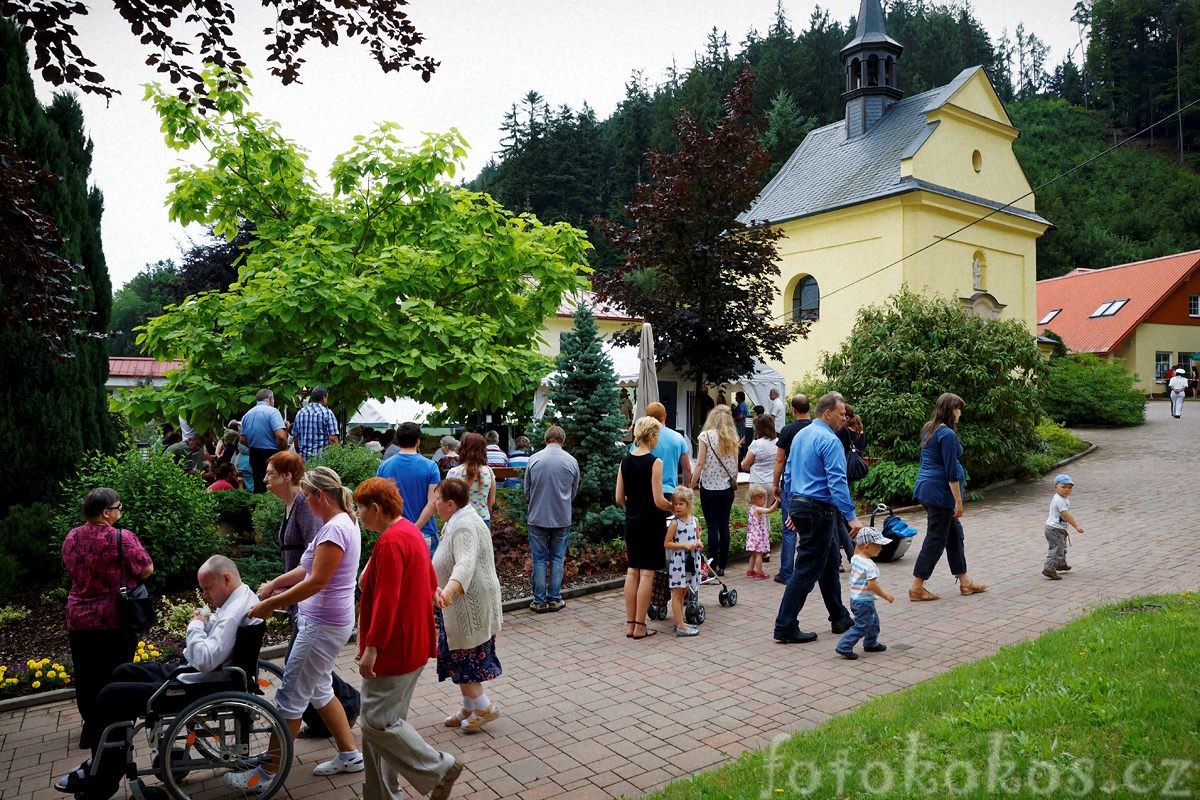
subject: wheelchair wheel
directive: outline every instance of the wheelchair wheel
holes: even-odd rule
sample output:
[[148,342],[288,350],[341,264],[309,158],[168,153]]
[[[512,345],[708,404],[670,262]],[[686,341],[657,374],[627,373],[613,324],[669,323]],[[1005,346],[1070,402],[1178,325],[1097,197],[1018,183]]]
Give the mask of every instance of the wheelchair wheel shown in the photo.
[[277,690],[282,684],[283,668],[273,662],[259,659],[258,664],[258,690],[268,702],[273,702]]
[[[226,774],[251,770],[270,761],[270,744],[273,737],[281,753],[279,770],[267,788],[255,795],[263,800],[267,800],[282,788],[289,772],[293,753],[293,743],[285,721],[272,705],[258,696],[240,692],[219,692],[193,702],[171,721],[159,745],[160,752],[172,752],[171,767],[162,776],[167,791],[178,800],[195,800],[199,798],[242,797],[245,792],[227,787],[221,779]],[[180,758],[174,754],[177,748],[185,751]]]

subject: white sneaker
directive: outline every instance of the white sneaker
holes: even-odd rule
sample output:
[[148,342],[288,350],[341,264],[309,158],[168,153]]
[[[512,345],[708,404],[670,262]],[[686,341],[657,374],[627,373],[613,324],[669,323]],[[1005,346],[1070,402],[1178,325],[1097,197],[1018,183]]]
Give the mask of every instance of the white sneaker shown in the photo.
[[336,756],[329,761],[319,764],[313,771],[313,775],[327,776],[342,773],[351,773],[363,771],[365,768],[365,763],[361,755],[354,761],[344,761],[340,756]]
[[270,788],[273,778],[265,777],[256,770],[250,770],[243,772],[230,772],[222,775],[222,782],[227,788],[245,793],[261,793],[266,791]]

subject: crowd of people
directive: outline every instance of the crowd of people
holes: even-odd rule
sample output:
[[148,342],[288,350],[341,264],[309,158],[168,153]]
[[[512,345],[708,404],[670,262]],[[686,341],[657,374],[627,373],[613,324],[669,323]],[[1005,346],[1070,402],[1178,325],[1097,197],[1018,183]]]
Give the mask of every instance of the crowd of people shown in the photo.
[[[238,485],[243,473],[233,456],[246,457],[253,486],[283,500],[285,511],[277,536],[284,571],[255,589],[242,584],[235,562],[216,554],[199,567],[197,582],[209,607],[197,608],[188,625],[183,667],[132,663],[136,638],[117,613],[117,594],[137,590],[153,571],[153,560],[133,532],[120,528],[122,501],[111,489],[94,489],[81,502],[85,523],[68,534],[61,553],[72,582],[67,613],[82,728],[78,745],[94,755],[57,784],[82,800],[106,800],[116,791],[124,760],[101,742],[102,732],[180,668],[205,674],[228,662],[237,630],[285,611],[293,629],[274,701],[292,736],[301,735],[302,721],[332,738],[337,752],[314,768],[315,775],[364,772],[364,797],[400,798],[400,777],[434,797],[447,797],[463,765],[454,756],[432,748],[406,721],[411,697],[427,661],[435,658],[438,680],[456,683],[462,698],[443,723],[464,733],[475,732],[501,715],[488,686],[503,674],[496,640],[502,624],[501,593],[489,526],[501,470],[521,467],[532,567],[533,613],[561,611],[563,570],[581,472],[561,427],[549,426],[536,453],[523,436],[507,454],[494,431],[442,438],[432,458],[420,454],[421,428],[408,422],[379,438],[379,473],[351,490],[331,468],[305,462],[340,439],[324,388],[318,386],[289,429],[265,388],[239,424],[229,424],[216,459],[214,491]],[[613,499],[625,509],[625,636],[638,641],[658,634],[647,618],[656,576],[666,576],[676,637],[700,633],[683,612],[684,597],[712,572],[723,578],[729,565],[730,521],[740,470],[749,472],[746,545],[750,555],[746,579],[766,580],[771,516],[783,510],[780,562],[773,580],[783,585],[772,638],[784,644],[812,642],[819,634],[800,628],[800,615],[812,590],[820,591],[839,655],[851,660],[860,641],[865,652],[885,652],[875,600],[893,601],[871,560],[889,540],[859,519],[850,492],[867,439],[863,420],[833,391],[811,403],[804,394],[791,397],[789,422],[777,390],[752,415],[739,391],[733,404],[712,401],[699,434],[694,464],[687,438],[666,426],[666,407],[653,402],[631,426],[632,443],[617,472]],[[920,465],[913,496],[925,509],[927,526],[907,595],[915,603],[940,599],[924,586],[944,554],[963,596],[986,591],[968,574],[963,524],[963,479],[958,424],[966,404],[949,392],[940,396],[920,436]],[[1066,570],[1066,525],[1081,531],[1070,511],[1071,478],[1060,474],[1046,527],[1048,579]],[[338,678],[333,665],[357,624],[360,691]],[[224,776],[230,788],[251,793],[273,785],[278,763]],[[172,446],[185,465],[201,469],[194,454],[205,452],[204,437],[188,430]],[[361,528],[381,534],[360,576]],[[843,601],[839,572],[849,567],[849,609]]]
[[[680,614],[683,595],[706,577],[706,568],[722,579],[728,566],[731,515],[740,469],[749,472],[746,544],[750,557],[746,578],[768,580],[763,566],[770,553],[770,516],[783,509],[780,566],[773,580],[785,585],[774,625],[773,638],[782,643],[811,642],[818,636],[797,624],[809,593],[819,589],[833,634],[844,636],[834,650],[845,658],[858,658],[852,649],[861,639],[867,652],[883,651],[874,599],[894,600],[880,585],[872,558],[889,539],[858,520],[850,487],[866,473],[864,422],[836,391],[820,397],[814,408],[804,394],[791,398],[792,421],[784,424],[780,394],[772,390],[768,407],[755,408],[752,436],[745,427],[750,412],[740,391],[731,406],[720,396],[708,411],[698,440],[696,463],[691,465],[686,444],[673,440],[678,434],[664,427],[665,409],[655,402],[632,426],[633,445],[622,460],[615,487],[615,501],[626,508],[625,536],[629,563],[625,581],[626,637],[640,640],[658,633],[646,623],[656,571],[664,574],[671,592],[675,636],[694,636],[699,631]],[[947,393],[939,397],[921,436],[921,461],[913,496],[926,511],[927,532],[915,563],[909,599],[920,602],[940,599],[924,586],[944,554],[964,596],[987,589],[968,575],[962,517],[963,475],[957,425],[965,405],[959,396]],[[1065,564],[1065,549],[1047,527],[1051,549],[1045,574],[1050,578],[1058,561]],[[850,610],[843,601],[840,576],[848,564],[850,572]],[[703,525],[699,525],[692,507],[697,487]],[[1066,512],[1055,525],[1075,524]],[[707,546],[707,564],[695,555]]]

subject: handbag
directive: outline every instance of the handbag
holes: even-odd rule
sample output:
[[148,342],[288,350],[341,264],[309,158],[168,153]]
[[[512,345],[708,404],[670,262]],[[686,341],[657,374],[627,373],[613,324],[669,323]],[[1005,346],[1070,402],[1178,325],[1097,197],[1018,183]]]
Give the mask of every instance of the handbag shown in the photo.
[[117,528],[117,552],[121,573],[118,601],[118,616],[121,628],[130,630],[139,636],[148,631],[155,621],[155,614],[152,600],[149,597],[145,584],[141,583],[130,591],[125,583],[125,565],[123,557],[122,530]]
[[713,448],[713,455],[724,471],[729,476],[730,482],[730,488],[736,492],[737,487],[737,481],[736,472],[730,475],[730,472],[720,457],[715,445]]
[[868,473],[868,466],[855,445],[852,442],[846,457],[846,473],[848,482],[852,484],[865,477]]

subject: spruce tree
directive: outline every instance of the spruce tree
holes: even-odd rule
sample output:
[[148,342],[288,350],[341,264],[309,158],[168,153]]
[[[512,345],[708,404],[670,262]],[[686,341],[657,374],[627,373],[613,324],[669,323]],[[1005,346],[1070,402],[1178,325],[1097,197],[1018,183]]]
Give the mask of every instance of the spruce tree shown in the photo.
[[580,484],[575,503],[574,521],[581,524],[585,533],[596,538],[609,538],[617,533],[613,530],[623,519],[623,514],[613,504],[613,495],[619,463],[625,449],[622,445],[617,380],[612,361],[602,350],[599,330],[591,311],[581,303],[574,315],[574,329],[562,337],[561,350],[556,359],[557,371],[551,382],[549,396],[556,422],[566,430],[569,450],[580,464]]
[[[0,451],[6,454],[0,465],[0,514],[11,505],[48,499],[61,481],[69,476],[86,450],[110,450],[116,447],[104,387],[109,372],[103,339],[79,336],[65,362],[54,357],[32,324],[0,325],[0,374],[6,376],[0,394]],[[106,332],[111,306],[111,286],[99,239],[102,199],[98,190],[88,188],[92,145],[85,135],[81,110],[74,97],[58,94],[48,108],[37,101],[29,71],[26,51],[12,25],[0,19],[0,138],[10,141],[20,156],[36,167],[56,174],[60,181],[37,196],[38,209],[57,223],[57,233],[63,243],[57,253],[68,262],[84,267],[71,281],[83,287],[74,299],[79,308],[92,312],[82,326],[88,335]]]

